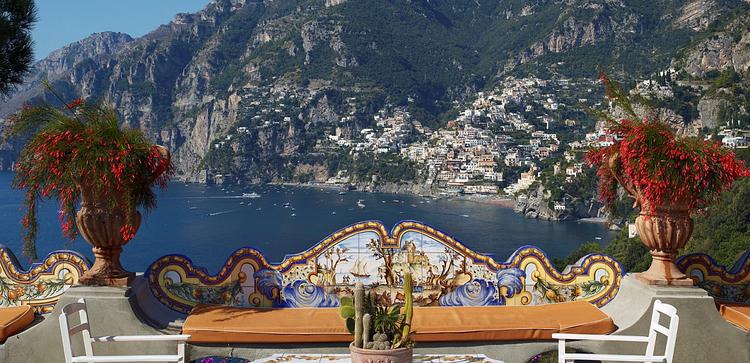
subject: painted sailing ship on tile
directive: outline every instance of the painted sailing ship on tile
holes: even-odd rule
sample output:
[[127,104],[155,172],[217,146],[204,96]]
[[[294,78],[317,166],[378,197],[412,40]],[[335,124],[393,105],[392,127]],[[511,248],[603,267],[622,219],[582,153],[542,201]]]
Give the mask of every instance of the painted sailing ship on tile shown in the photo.
[[380,222],[368,221],[349,226],[334,233],[305,252],[289,256],[279,264],[269,264],[259,252],[251,248],[244,248],[235,252],[217,275],[208,275],[184,256],[170,255],[157,260],[148,268],[147,275],[153,294],[167,306],[185,313],[197,303],[207,303],[254,307],[337,307],[341,297],[351,295],[355,282],[363,282],[379,302],[386,305],[402,303],[404,297],[401,289],[405,270],[409,268],[414,278],[414,302],[423,306],[527,305],[583,300],[602,306],[612,299],[619,289],[622,273],[620,265],[609,256],[598,254],[588,255],[561,273],[554,268],[545,254],[536,247],[522,246],[505,262],[499,263],[490,257],[474,252],[448,235],[422,223],[411,221],[400,222],[389,233]]

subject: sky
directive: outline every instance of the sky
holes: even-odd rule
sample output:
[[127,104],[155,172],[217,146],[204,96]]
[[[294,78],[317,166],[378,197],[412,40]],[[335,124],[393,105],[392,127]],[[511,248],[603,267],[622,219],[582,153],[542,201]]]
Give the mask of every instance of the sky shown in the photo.
[[36,60],[43,59],[52,51],[68,44],[82,39],[95,32],[112,31],[126,33],[134,37],[139,37],[172,20],[177,13],[184,12],[195,12],[205,7],[211,0],[35,0],[38,9],[37,22],[32,33]]

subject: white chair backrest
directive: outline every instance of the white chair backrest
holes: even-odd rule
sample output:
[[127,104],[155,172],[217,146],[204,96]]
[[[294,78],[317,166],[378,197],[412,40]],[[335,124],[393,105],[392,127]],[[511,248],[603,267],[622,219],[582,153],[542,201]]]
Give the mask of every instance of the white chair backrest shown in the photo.
[[[75,303],[69,304],[63,307],[62,312],[59,317],[60,328],[61,332],[66,363],[72,363],[72,351],[71,338],[76,334],[81,333],[83,340],[84,349],[87,356],[93,356],[93,349],[85,299],[81,298]],[[76,314],[79,316],[79,324],[70,327],[68,317]]]
[[[678,331],[679,319],[676,308],[668,304],[664,304],[660,300],[656,300],[654,303],[649,331],[648,341],[646,353],[647,356],[653,356],[655,348],[657,333],[663,334],[667,340],[664,354],[667,358],[667,363],[672,363],[675,347],[677,331]],[[668,327],[660,324],[661,315],[666,315],[669,319]]]

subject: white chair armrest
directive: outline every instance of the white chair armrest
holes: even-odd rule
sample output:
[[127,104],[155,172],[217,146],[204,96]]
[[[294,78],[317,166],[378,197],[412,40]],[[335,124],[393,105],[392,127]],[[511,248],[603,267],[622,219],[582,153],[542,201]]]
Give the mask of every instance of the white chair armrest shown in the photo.
[[656,356],[634,355],[597,354],[578,353],[566,353],[564,359],[568,360],[597,360],[602,361],[625,362],[666,362],[666,356]]
[[190,335],[168,335],[149,335],[127,336],[110,336],[92,337],[91,340],[93,342],[133,342],[156,341],[185,341],[190,338]]
[[642,336],[613,335],[604,335],[582,334],[553,333],[552,336],[553,339],[564,340],[584,340],[607,341],[612,341],[635,342],[648,342],[648,337]]

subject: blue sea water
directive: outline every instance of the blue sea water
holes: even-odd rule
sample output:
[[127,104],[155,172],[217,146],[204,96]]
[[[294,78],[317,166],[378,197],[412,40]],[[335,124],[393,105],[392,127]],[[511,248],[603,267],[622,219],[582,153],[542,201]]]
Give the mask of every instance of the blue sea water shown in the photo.
[[[277,186],[210,186],[198,184],[171,183],[167,189],[158,191],[158,208],[144,215],[142,225],[135,238],[125,247],[122,259],[124,266],[133,271],[144,271],[152,261],[166,254],[184,254],[214,274],[233,251],[241,247],[250,246],[262,251],[270,262],[280,262],[285,255],[304,251],[331,233],[352,223],[367,220],[381,220],[388,229],[401,220],[417,220],[428,224],[450,235],[476,251],[493,255],[497,261],[503,261],[519,247],[531,244],[542,248],[551,257],[563,257],[583,243],[596,241],[607,244],[615,235],[600,224],[573,222],[550,222],[527,219],[507,208],[468,201],[443,199],[433,200],[415,196],[351,192],[341,195],[334,190]],[[19,222],[23,213],[22,192],[11,188],[12,173],[0,173],[0,242],[11,249],[20,259],[22,229]],[[72,242],[64,239],[60,231],[56,202],[52,201],[43,204],[40,210],[38,249],[40,257],[55,249],[73,249],[93,259],[89,246],[81,239]],[[243,193],[259,193],[260,198],[246,198]],[[365,208],[356,206],[360,199]]]

